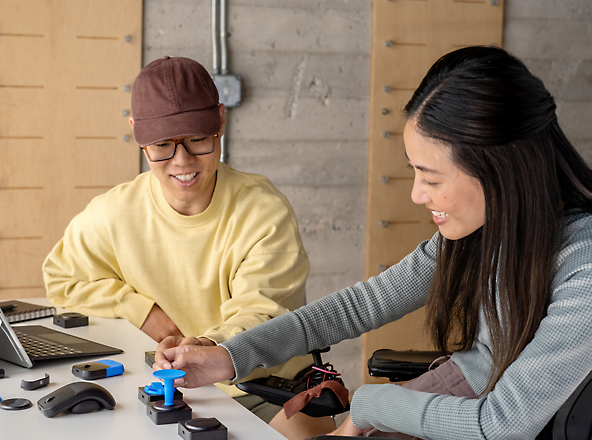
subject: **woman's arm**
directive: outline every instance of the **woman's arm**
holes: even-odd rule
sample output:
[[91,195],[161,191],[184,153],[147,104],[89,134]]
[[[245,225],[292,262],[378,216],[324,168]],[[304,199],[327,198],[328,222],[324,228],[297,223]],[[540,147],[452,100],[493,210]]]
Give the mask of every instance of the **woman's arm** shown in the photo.
[[480,399],[469,399],[407,390],[395,385],[364,385],[354,394],[350,415],[357,428],[375,427],[383,431],[398,431],[423,438],[438,439],[460,438],[481,439],[534,439],[566,400],[592,369],[592,221],[589,215],[586,219],[572,225],[573,232],[557,257],[556,272],[553,277],[551,304],[533,339],[506,371],[490,393]]
[[343,340],[357,337],[366,332],[396,320],[424,305],[435,266],[437,233],[431,240],[421,243],[414,252],[378,276],[322,298],[293,312],[287,313],[230,339],[222,344],[228,351],[233,361],[237,375],[236,380],[245,377],[255,368],[260,367],[268,368],[282,363],[295,356],[304,355],[315,349],[323,348],[337,343]]
[[[421,243],[413,253],[378,276],[320,299],[293,312],[286,313],[239,334],[220,344],[217,348],[224,348],[232,361],[234,376],[232,380],[238,380],[247,376],[256,368],[269,368],[283,363],[295,356],[304,355],[315,349],[327,347],[347,338],[354,338],[365,332],[380,327],[424,306],[435,265],[436,244],[438,233],[431,240]],[[183,352],[183,368],[189,375],[204,362],[204,349],[197,347],[184,351],[178,348],[164,350],[156,353],[156,368],[169,368]],[[192,383],[206,384],[202,378],[187,378]]]

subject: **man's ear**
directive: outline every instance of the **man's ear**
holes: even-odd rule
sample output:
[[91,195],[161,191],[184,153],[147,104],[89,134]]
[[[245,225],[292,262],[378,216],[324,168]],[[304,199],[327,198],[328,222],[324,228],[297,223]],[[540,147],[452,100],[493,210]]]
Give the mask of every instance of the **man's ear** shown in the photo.
[[132,129],[133,129],[134,125],[134,121],[132,117],[129,118],[129,123]]
[[225,124],[226,123],[225,108],[224,104],[220,103],[219,105],[219,109],[221,121],[221,126],[219,134],[220,137],[224,134]]

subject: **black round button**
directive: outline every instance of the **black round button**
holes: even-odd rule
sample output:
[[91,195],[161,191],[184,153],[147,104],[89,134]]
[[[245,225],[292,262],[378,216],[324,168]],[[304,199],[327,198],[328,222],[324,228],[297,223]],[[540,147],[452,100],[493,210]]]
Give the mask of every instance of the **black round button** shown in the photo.
[[7,410],[22,410],[30,408],[32,404],[30,400],[22,398],[13,398],[9,399],[5,399],[0,402],[0,408]]
[[160,401],[155,401],[153,404],[153,408],[160,411],[173,411],[182,409],[186,407],[187,406],[184,401],[180,400],[174,400],[172,404],[173,405],[166,405],[164,400],[158,400]]
[[217,419],[213,418],[198,418],[196,419],[192,419],[184,423],[186,427],[189,431],[207,431],[216,429],[222,425]]
[[63,313],[60,315],[59,316],[63,318],[78,318],[86,316],[81,314],[82,313],[72,312],[66,312],[68,313]]

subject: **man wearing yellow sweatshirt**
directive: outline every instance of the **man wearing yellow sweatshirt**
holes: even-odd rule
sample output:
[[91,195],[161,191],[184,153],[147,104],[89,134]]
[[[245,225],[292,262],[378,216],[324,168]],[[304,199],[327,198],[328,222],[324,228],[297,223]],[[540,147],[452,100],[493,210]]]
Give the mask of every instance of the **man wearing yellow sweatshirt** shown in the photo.
[[[74,218],[44,263],[43,268],[48,297],[54,305],[90,315],[128,320],[158,342],[169,336],[193,337],[192,341],[206,345],[221,343],[236,334],[303,305],[309,262],[300,238],[296,217],[286,198],[263,176],[239,172],[220,162],[220,140],[225,124],[224,108],[211,77],[199,63],[189,59],[164,57],[147,65],[135,80],[132,93],[132,125],[135,138],[143,150],[151,169],[131,182],[125,183],[92,200],[85,210]],[[246,396],[234,386],[220,385],[222,389],[268,421],[279,408],[272,409],[254,396]],[[290,377],[313,362],[309,356],[286,363],[275,370],[259,371],[255,377],[272,374]]]

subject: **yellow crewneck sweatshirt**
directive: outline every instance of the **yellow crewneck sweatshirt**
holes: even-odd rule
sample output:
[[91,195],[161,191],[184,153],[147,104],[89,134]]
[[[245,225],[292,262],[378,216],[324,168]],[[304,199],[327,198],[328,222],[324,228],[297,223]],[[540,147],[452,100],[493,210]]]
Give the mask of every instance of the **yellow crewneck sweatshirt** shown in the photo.
[[[176,212],[165,200],[158,180],[149,171],[140,175],[133,181],[123,184],[92,200],[85,210],[74,218],[44,263],[43,268],[48,297],[54,305],[90,315],[112,318],[124,318],[140,328],[155,303],[170,317],[185,336],[205,336],[218,343],[260,323],[303,305],[309,262],[300,239],[296,218],[287,200],[265,177],[236,171],[220,162],[214,193],[209,207],[199,215],[185,216]],[[292,377],[299,371],[312,363],[309,356],[295,359],[271,371],[259,371],[250,378],[274,373],[284,377]],[[232,396],[242,395],[238,388],[222,385],[223,389]]]

